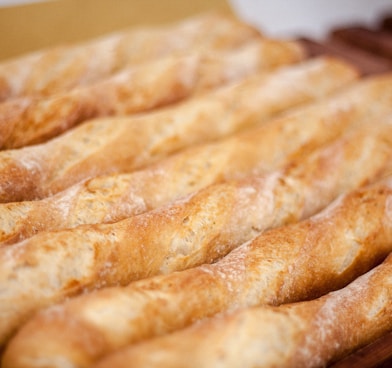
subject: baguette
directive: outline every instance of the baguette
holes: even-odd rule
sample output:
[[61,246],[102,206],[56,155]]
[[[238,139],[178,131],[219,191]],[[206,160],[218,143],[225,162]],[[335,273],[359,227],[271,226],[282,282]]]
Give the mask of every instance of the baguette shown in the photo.
[[276,119],[253,129],[219,141],[186,149],[137,172],[98,177],[77,184],[53,196],[41,200],[0,204],[0,244],[11,244],[22,240],[42,231],[48,231],[75,227],[82,224],[103,223],[111,223],[159,207],[211,184],[224,180],[237,178],[251,174],[261,175],[285,165],[293,158],[324,144],[340,135],[349,127],[359,122],[391,111],[392,99],[392,75],[385,75],[361,81],[333,96],[309,106],[301,107],[281,118]]
[[29,95],[47,96],[52,94],[66,91],[80,85],[86,85],[108,76],[125,67],[160,58],[165,56],[178,54],[190,50],[198,50],[205,53],[215,50],[227,50],[238,46],[252,39],[260,38],[260,32],[230,15],[221,13],[209,13],[196,16],[164,26],[152,27],[141,27],[121,31],[95,39],[91,39],[81,44],[65,45],[42,50],[7,61],[0,64],[0,101],[13,97]]
[[168,273],[215,261],[239,245],[253,238],[262,231],[307,217],[321,209],[339,194],[363,184],[390,170],[392,158],[392,125],[390,121],[383,123],[381,119],[378,123],[373,121],[351,136],[344,137],[335,143],[300,159],[301,164],[291,165],[285,170],[262,177],[255,177],[213,185],[167,206],[111,224],[85,225],[74,229],[55,232],[43,232],[22,242],[0,249],[0,301],[0,341],[4,342],[16,328],[37,310],[81,292],[112,285],[126,285],[132,281],[155,275]]
[[130,114],[148,110],[175,102],[200,92],[231,82],[238,80],[257,72],[267,71],[280,66],[296,62],[303,58],[302,49],[295,42],[262,39],[247,43],[241,47],[225,52],[216,52],[207,56],[195,54],[187,56],[169,57],[122,70],[109,78],[92,84],[47,97],[27,96],[17,99],[13,99],[0,104],[0,147],[8,149],[44,142],[82,122],[95,117]]
[[328,58],[319,58],[280,69],[276,72],[255,76],[243,82],[191,100],[182,104],[156,112],[134,117],[103,118],[87,122],[64,134],[43,144],[0,152],[0,202],[9,202],[43,198],[60,191],[86,178],[121,171],[133,171],[190,145],[217,139],[266,121],[273,116],[290,108],[322,97],[353,81],[358,77],[356,71],[346,63]]
[[76,88],[68,92],[52,95],[46,98],[35,96],[29,96],[8,100],[0,104],[0,148],[5,149],[17,148],[43,142],[66,131],[76,125],[94,117],[128,114],[150,110],[154,108],[175,102],[190,96],[197,82],[197,57],[184,57],[182,58],[170,58],[145,64],[116,74],[109,79],[84,87]]
[[147,341],[114,354],[92,367],[96,368],[149,367],[169,368],[200,367],[223,367],[227,368],[242,367],[285,367],[289,368],[304,367],[323,367],[352,351],[373,341],[384,334],[392,330],[392,254],[379,266],[356,280],[346,287],[315,300],[277,307],[262,307],[246,309],[209,320],[173,334]]
[[[56,360],[62,356],[62,363],[75,367],[88,367],[99,358],[131,343],[180,329],[196,321],[225,311],[266,304],[275,305],[318,297],[328,291],[340,288],[376,264],[392,250],[392,219],[387,215],[392,195],[392,176],[389,179],[346,195],[332,204],[322,213],[302,222],[271,230],[234,250],[221,260],[216,263],[135,282],[124,288],[118,287],[108,288],[75,298],[65,303],[45,310],[29,321],[9,344],[4,360],[4,368],[43,367],[41,361],[52,367],[62,367]],[[373,215],[368,219],[369,211]]]

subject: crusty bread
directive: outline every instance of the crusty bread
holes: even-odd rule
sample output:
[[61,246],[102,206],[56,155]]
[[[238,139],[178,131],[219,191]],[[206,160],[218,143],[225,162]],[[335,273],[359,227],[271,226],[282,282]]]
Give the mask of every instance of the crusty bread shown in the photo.
[[22,242],[0,249],[0,288],[7,291],[0,294],[0,313],[5,317],[0,320],[0,334],[2,342],[36,310],[80,292],[117,284],[125,285],[132,281],[159,274],[165,274],[214,261],[266,229],[297,221],[320,210],[338,195],[365,183],[390,170],[392,155],[392,125],[389,119],[373,120],[334,143],[298,160],[297,164],[290,165],[286,170],[275,172],[263,177],[253,176],[245,179],[212,185],[192,195],[158,209],[111,224],[89,225],[81,226],[74,229],[55,232],[43,232]]
[[286,164],[296,156],[299,156],[335,138],[353,124],[392,111],[392,75],[387,74],[382,76],[361,81],[335,95],[309,106],[300,107],[280,118],[275,119],[261,126],[219,141],[189,148],[156,163],[143,170],[128,174],[120,174],[100,177],[79,183],[54,196],[38,201],[6,203],[0,205],[0,244],[11,244],[33,235],[38,232],[68,228],[83,224],[113,222],[153,209],[218,181],[236,178],[250,174],[263,174]]
[[95,83],[46,97],[28,96],[9,100],[0,104],[0,147],[10,149],[43,142],[88,119],[102,116],[125,115],[149,110],[178,101],[192,95],[230,82],[234,82],[258,72],[267,71],[282,65],[298,62],[304,54],[296,42],[260,39],[245,44],[241,47],[228,51],[211,53],[205,56],[195,53],[187,56],[169,57],[125,69],[108,78]]
[[268,72],[280,67],[291,64],[297,63],[304,60],[307,56],[305,50],[298,41],[269,38],[255,38],[237,47],[226,50],[208,51],[208,53],[199,52],[200,64],[199,82],[196,86],[196,93],[200,93],[213,87],[221,85],[225,83],[242,79],[245,76],[262,72]]
[[136,366],[184,367],[324,366],[391,330],[391,258],[363,278],[354,280],[381,263],[392,251],[392,73],[362,79],[354,66],[337,58],[322,57],[307,59],[298,42],[269,39],[251,26],[230,15],[209,13],[164,26],[128,29],[78,44],[59,46],[0,63],[0,367],[5,368],[78,368]]
[[238,84],[195,98],[176,106],[140,116],[132,117],[103,118],[87,122],[64,134],[43,144],[0,152],[0,202],[7,202],[41,198],[60,191],[84,179],[113,172],[131,171],[151,163],[187,146],[220,138],[261,123],[289,108],[320,98],[333,92],[357,78],[357,73],[351,66],[338,60],[327,58],[320,58],[281,68],[275,72],[254,76]]
[[77,367],[89,367],[93,361],[128,344],[180,329],[198,320],[225,311],[264,304],[275,305],[318,297],[326,292],[340,288],[376,264],[392,251],[392,219],[388,211],[392,198],[392,176],[385,180],[368,187],[359,189],[340,198],[321,213],[305,221],[271,230],[242,245],[216,263],[135,282],[124,288],[119,287],[109,288],[78,297],[44,311],[27,323],[10,343],[4,361],[4,367],[22,368],[35,367],[63,367],[56,360],[62,356],[62,364]]
[[89,86],[77,88],[61,94],[52,95],[46,98],[34,96],[29,96],[8,100],[0,104],[0,148],[7,149],[16,148],[46,141],[55,136],[90,118],[125,113],[130,114],[178,101],[189,96],[195,87],[198,72],[197,67],[198,61],[196,57],[169,58],[149,63],[117,74],[106,80],[98,82]]
[[275,307],[262,307],[246,309],[207,320],[188,329],[142,343],[121,351],[93,366],[94,368],[151,367],[165,368],[206,367],[244,368],[256,367],[309,368],[322,367],[355,349],[369,343],[392,329],[392,254],[381,265],[362,276],[343,289],[334,292],[315,300]]
[[85,85],[108,76],[129,65],[137,64],[190,50],[199,50],[207,53],[213,50],[226,50],[237,46],[252,39],[261,37],[259,31],[228,14],[218,13],[210,13],[196,16],[164,26],[154,27],[150,26],[121,31],[79,44],[54,47],[18,57],[0,64],[0,99],[4,100],[11,97],[29,95],[48,95],[68,90],[79,85]]

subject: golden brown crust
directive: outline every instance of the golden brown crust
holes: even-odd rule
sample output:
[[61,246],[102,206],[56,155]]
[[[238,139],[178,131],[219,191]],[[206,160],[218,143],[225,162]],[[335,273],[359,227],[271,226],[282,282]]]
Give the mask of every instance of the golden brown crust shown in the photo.
[[390,206],[392,198],[392,177],[371,186],[356,190],[338,200],[321,213],[305,221],[268,231],[252,241],[237,248],[217,263],[135,282],[124,288],[110,288],[79,297],[43,312],[26,324],[10,343],[4,361],[4,367],[27,368],[26,361],[39,368],[41,358],[55,366],[56,357],[61,356],[64,362],[80,367],[87,367],[95,360],[128,344],[176,330],[202,319],[225,311],[264,304],[280,304],[314,298],[332,290],[338,289],[373,267],[392,251],[392,219]]
[[7,101],[0,104],[0,147],[10,149],[43,142],[89,119],[103,116],[126,115],[149,110],[172,103],[190,96],[243,78],[257,72],[267,71],[280,66],[297,62],[303,58],[302,49],[294,42],[258,39],[226,52],[212,52],[207,55],[192,54],[175,57],[169,57],[124,69],[104,80],[66,92],[44,97],[31,96]]
[[10,100],[0,104],[0,136],[0,147],[4,149],[17,148],[46,141],[81,123],[94,117],[136,113],[183,99],[191,94],[195,87],[197,72],[197,59],[190,57],[177,59],[170,58],[141,66],[112,76],[109,80],[101,81],[87,87],[74,89],[69,92],[55,95],[45,98],[30,96]]
[[[359,128],[331,145],[316,151],[282,172],[275,172],[263,177],[255,177],[213,185],[167,206],[108,225],[86,225],[74,229],[55,232],[43,232],[23,242],[0,249],[0,288],[11,291],[1,299],[0,308],[5,317],[0,323],[3,341],[15,327],[34,311],[81,291],[117,284],[125,285],[132,281],[159,274],[165,274],[212,262],[266,229],[297,221],[320,210],[338,195],[374,179],[386,166],[389,171],[392,154],[392,124],[380,118]],[[35,295],[25,300],[21,295],[29,290]],[[344,176],[349,169],[350,175]]]
[[134,117],[103,118],[87,122],[64,134],[44,144],[0,152],[0,198],[0,202],[8,202],[42,198],[60,191],[86,178],[115,172],[135,170],[193,144],[215,140],[266,121],[273,116],[290,108],[325,96],[353,81],[358,75],[349,65],[334,59],[322,58],[301,63],[281,69],[267,75],[258,75],[234,86],[227,87],[210,94],[206,94],[174,107],[163,109],[157,112]]
[[[378,86],[378,81],[374,80],[356,86],[346,92],[311,106],[301,108],[292,113],[246,132],[213,143],[196,146],[182,151],[138,172],[99,177],[80,183],[57,195],[39,201],[7,203],[0,205],[1,242],[9,244],[30,236],[39,231],[73,227],[85,223],[113,222],[157,207],[205,186],[219,181],[243,176],[247,174],[261,174],[288,163],[292,157],[311,150],[342,133],[349,125],[369,115],[366,102],[381,103],[375,111],[381,114],[385,107],[389,108],[388,92],[368,94],[373,88],[373,82]],[[383,90],[376,87],[377,92]]]
[[244,309],[237,312],[208,320],[184,330],[163,337],[150,340],[115,353],[92,367],[100,368],[111,367],[171,367],[210,367],[214,366],[231,367],[324,367],[328,363],[392,330],[392,255],[384,263],[356,280],[346,287],[316,300],[277,307],[264,307]]
[[118,221],[130,216],[138,214],[165,204],[215,182],[236,178],[250,174],[262,174],[287,164],[291,160],[304,154],[338,136],[351,125],[389,112],[392,101],[392,76],[386,75],[358,83],[340,93],[312,105],[299,108],[283,117],[274,120],[264,125],[219,141],[183,150],[143,170],[128,174],[121,174],[99,177],[77,184],[54,196],[38,201],[6,203],[0,205],[0,243],[11,244],[33,235],[37,232],[68,228],[87,223],[105,223]]
[[246,76],[260,72],[269,72],[279,67],[300,62],[304,60],[306,56],[305,51],[299,42],[288,40],[282,40],[262,37],[264,38],[253,39],[233,49],[215,52],[211,51],[200,56],[201,60],[199,81],[196,87],[196,93],[200,93],[213,87],[232,81],[240,80]]
[[392,329],[391,307],[392,257],[360,279],[356,279],[383,261],[392,251],[392,73],[362,80],[353,66],[339,59],[326,57],[306,60],[299,43],[264,38],[257,30],[234,17],[218,14],[206,14],[168,25],[127,30],[82,43],[43,50],[0,64],[0,151],[0,195],[0,291],[0,365],[5,368],[76,368],[136,366],[312,367],[325,366]]
[[59,46],[22,56],[0,64],[0,95],[3,99],[12,97],[30,95],[48,95],[69,90],[79,85],[86,85],[108,76],[127,66],[161,58],[165,56],[178,54],[190,49],[207,52],[211,50],[228,50],[252,39],[260,37],[260,33],[252,27],[229,15],[218,13],[211,13],[189,18],[166,26],[137,28],[118,32],[80,44]]

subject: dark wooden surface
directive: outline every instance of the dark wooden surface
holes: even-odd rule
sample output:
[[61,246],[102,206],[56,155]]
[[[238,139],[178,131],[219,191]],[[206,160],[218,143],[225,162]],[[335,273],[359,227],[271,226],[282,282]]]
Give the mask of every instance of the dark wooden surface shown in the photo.
[[341,28],[331,31],[328,37],[323,40],[315,40],[308,37],[299,39],[306,49],[309,56],[330,55],[340,57],[355,65],[361,71],[363,75],[368,75],[384,73],[392,70],[392,28],[387,28],[384,22],[383,28],[373,29],[368,29],[357,26]]
[[[330,55],[340,57],[355,65],[363,76],[374,75],[387,72],[392,72],[392,15],[382,20],[379,25],[373,29],[368,29],[361,26],[355,25],[332,30],[328,36],[323,40],[315,40],[311,38],[300,38],[299,40],[307,50],[309,56]],[[368,345],[352,353],[334,364],[330,365],[330,368],[392,368],[392,331]]]
[[353,353],[332,365],[331,364],[331,368],[354,368],[352,367],[361,368],[388,368],[392,367],[392,331],[390,333],[380,338],[374,342]]

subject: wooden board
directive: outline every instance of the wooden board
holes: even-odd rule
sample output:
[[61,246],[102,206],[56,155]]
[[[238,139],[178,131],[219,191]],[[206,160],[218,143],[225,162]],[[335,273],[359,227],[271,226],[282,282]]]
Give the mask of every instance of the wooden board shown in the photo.
[[392,367],[392,332],[380,338],[373,343],[357,351],[331,366],[331,368],[354,368],[352,367],[361,368],[385,368]]

